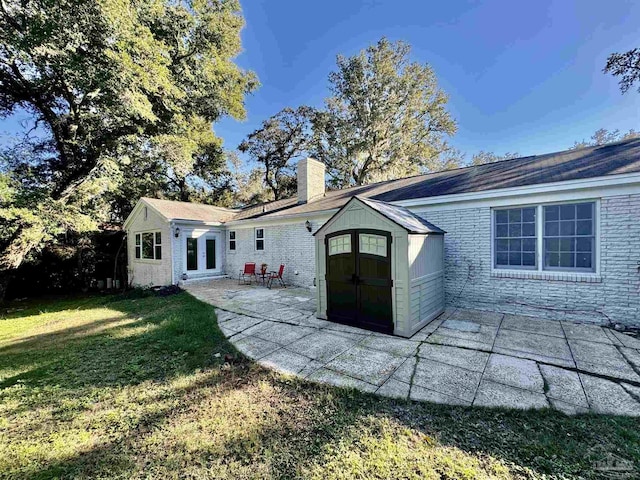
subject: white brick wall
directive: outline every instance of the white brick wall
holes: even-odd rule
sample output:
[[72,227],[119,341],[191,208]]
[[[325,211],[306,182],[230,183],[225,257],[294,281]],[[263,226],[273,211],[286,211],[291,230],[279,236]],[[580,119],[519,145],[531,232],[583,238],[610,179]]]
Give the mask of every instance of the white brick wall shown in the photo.
[[[224,271],[231,276],[237,278],[239,271],[242,270],[245,262],[255,262],[258,271],[262,263],[267,263],[269,271],[277,271],[281,263],[285,265],[284,280],[287,285],[293,285],[309,287],[313,286],[315,274],[315,246],[313,234],[308,232],[305,226],[305,219],[298,222],[278,225],[257,225],[243,228],[229,226],[227,230],[227,241],[225,247]],[[255,251],[254,228],[264,228],[265,234],[265,251]],[[231,229],[236,232],[236,252],[230,251],[228,247],[228,233]],[[312,232],[316,231],[324,222],[312,221]]]
[[445,273],[447,305],[469,308],[476,308],[510,313],[534,315],[549,318],[604,323],[608,320],[628,324],[640,324],[640,274],[637,263],[640,258],[640,195],[626,195],[601,199],[600,227],[601,255],[601,280],[586,282],[574,281],[571,275],[565,275],[563,280],[557,279],[558,275],[540,274],[539,279],[517,278],[502,278],[491,275],[491,211],[489,207],[452,210],[431,210],[424,216],[431,222],[449,232],[445,236]]

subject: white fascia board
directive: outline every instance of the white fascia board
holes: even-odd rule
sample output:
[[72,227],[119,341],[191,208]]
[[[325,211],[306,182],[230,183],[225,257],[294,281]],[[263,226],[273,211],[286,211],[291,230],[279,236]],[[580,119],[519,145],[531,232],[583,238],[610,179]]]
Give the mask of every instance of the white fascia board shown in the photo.
[[466,203],[476,206],[481,206],[485,205],[498,206],[513,204],[519,197],[527,197],[526,202],[530,203],[543,202],[553,202],[574,199],[574,200],[616,195],[640,194],[640,173],[631,173],[612,176],[597,177],[588,179],[557,182],[502,189],[429,197],[392,202],[391,203],[409,208],[413,210],[420,208],[432,208],[436,209],[459,208]]
[[232,227],[239,228],[248,227],[254,225],[285,224],[296,223],[303,219],[316,219],[320,217],[329,217],[340,209],[332,209],[330,210],[324,210],[305,213],[285,215],[280,215],[276,217],[270,217],[264,216],[256,218],[237,220],[227,222],[222,225],[228,229]]
[[193,226],[210,226],[214,227],[218,226],[222,227],[224,224],[220,222],[208,222],[195,220],[179,219],[172,219],[172,223],[178,225],[182,225],[190,227]]
[[173,220],[167,217],[153,206],[144,200],[145,199],[140,198],[136,205],[123,224],[123,229],[124,227],[125,231],[129,224],[138,213],[142,205],[143,205],[149,208],[157,214],[162,218],[163,218],[167,221]]

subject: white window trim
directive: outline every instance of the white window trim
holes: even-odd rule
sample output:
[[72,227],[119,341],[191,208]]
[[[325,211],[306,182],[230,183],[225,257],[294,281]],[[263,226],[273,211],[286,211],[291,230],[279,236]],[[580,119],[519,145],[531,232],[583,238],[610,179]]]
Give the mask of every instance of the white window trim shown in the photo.
[[[229,230],[228,233],[228,247],[227,249],[229,253],[234,254],[237,252],[238,241],[238,237],[237,230]],[[234,242],[235,248],[236,249],[231,249],[231,242]],[[235,233],[235,238],[231,240],[231,233]]]
[[[133,233],[134,242],[133,261],[141,263],[155,263],[153,264],[161,263],[165,257],[165,250],[163,242],[163,238],[166,237],[165,233],[161,230],[156,229],[152,230],[137,231]],[[153,254],[154,258],[143,258],[143,235],[150,233],[153,235]],[[135,241],[137,235],[140,235],[140,258],[135,258],[135,252],[136,246]],[[156,253],[156,246],[160,246],[162,250],[162,259],[155,259]],[[156,243],[156,233],[160,233],[161,237],[161,243]]]
[[[578,281],[599,281],[601,273],[601,204],[599,198],[591,198],[587,199],[579,199],[568,201],[559,201],[540,203],[533,203],[491,207],[491,232],[490,249],[491,277],[530,278],[549,280]],[[544,206],[578,203],[589,203],[594,202],[595,267],[594,271],[566,270],[558,269],[544,270],[543,231],[544,226],[543,211]],[[536,256],[537,264],[535,269],[501,268],[495,268],[495,211],[512,208],[523,208],[536,206]]]
[[[257,252],[265,252],[266,250],[266,231],[264,227],[258,227],[254,228],[254,250]],[[257,247],[257,244],[258,240],[262,240],[263,244],[263,247],[260,251]],[[263,234],[262,238],[258,238],[257,235],[258,230],[262,230]]]

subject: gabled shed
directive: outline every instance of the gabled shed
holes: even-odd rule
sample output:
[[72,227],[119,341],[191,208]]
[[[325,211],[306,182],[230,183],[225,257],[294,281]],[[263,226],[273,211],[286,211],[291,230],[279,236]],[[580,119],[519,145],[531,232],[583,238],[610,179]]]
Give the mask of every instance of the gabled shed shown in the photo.
[[383,202],[354,196],[314,234],[316,238],[317,306],[317,317],[332,321],[390,334],[410,337],[444,310],[444,231],[406,209]]

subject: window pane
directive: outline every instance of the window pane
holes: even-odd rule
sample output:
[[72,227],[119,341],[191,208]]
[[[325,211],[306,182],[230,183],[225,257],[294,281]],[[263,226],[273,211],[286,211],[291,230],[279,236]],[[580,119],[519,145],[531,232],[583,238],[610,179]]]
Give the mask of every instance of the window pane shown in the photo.
[[545,225],[545,236],[558,236],[559,234],[559,222],[546,222]]
[[496,213],[496,223],[508,223],[508,214],[507,210],[497,210]]
[[502,253],[498,253],[496,259],[497,266],[498,265],[505,266],[508,266],[508,253],[504,252]]
[[160,260],[162,257],[161,250],[162,252],[162,247],[159,245],[158,244],[155,248],[155,258],[156,260]]
[[230,230],[229,235],[230,240],[235,240],[236,238],[236,233],[235,231],[231,231]]
[[559,220],[559,207],[557,206],[547,206],[544,211],[545,213],[544,215],[545,221],[555,220]]
[[522,256],[521,252],[517,251],[517,252],[510,251],[509,256],[509,265],[514,266],[520,266],[522,263]]
[[377,255],[387,257],[387,241],[386,237],[377,235],[367,234],[359,234],[360,243],[359,252],[362,253]]
[[135,245],[140,245],[141,243],[141,236],[140,234],[136,234],[135,237]]
[[264,250],[264,240],[256,240],[256,250]]
[[579,252],[590,252],[592,251],[592,247],[593,239],[591,238],[578,238],[576,241],[576,250]]
[[520,209],[510,209],[509,211],[508,209],[509,215],[509,223],[520,223],[522,220],[522,210]]
[[264,237],[264,230],[262,229],[256,229],[256,238],[258,238],[260,239]]
[[522,265],[525,266],[535,266],[535,253],[523,253],[522,256]]
[[154,259],[154,233],[143,233],[142,236],[142,259]]
[[573,221],[561,221],[560,224],[560,235],[564,236],[569,235],[574,235],[575,233],[575,222]]
[[496,241],[496,251],[500,252],[504,251],[508,251],[509,245],[509,241],[507,240],[501,239]]
[[560,208],[560,219],[563,220],[575,219],[575,209],[576,211],[575,205],[571,204],[567,205],[561,205]]
[[577,223],[577,232],[576,230],[577,235],[592,235],[593,232],[592,227],[592,221],[590,220],[578,220]]
[[575,251],[575,239],[573,238],[561,238],[560,241],[560,251],[567,252]]
[[519,239],[513,239],[509,240],[509,250],[512,251],[521,251],[522,249],[522,241]]
[[340,235],[342,236],[333,237],[329,239],[329,254],[332,255],[347,253],[351,253],[351,235]]
[[574,267],[574,254],[572,253],[561,253],[560,256],[560,267]]
[[560,240],[557,238],[553,238],[551,239],[545,239],[545,250],[550,251],[556,251],[556,252],[560,250]]
[[508,231],[508,225],[504,224],[505,225],[497,225],[496,228],[496,237],[500,238],[504,237],[508,237],[509,232]]
[[522,226],[522,236],[529,237],[533,237],[536,235],[535,228],[535,224],[533,223],[524,223]]
[[532,207],[530,208],[526,208],[522,210],[522,221],[525,222],[535,222],[535,209],[536,208]]
[[521,224],[509,224],[509,236],[512,237],[520,237],[522,233]]
[[580,252],[576,254],[576,267],[583,268],[592,268],[592,257],[591,253],[580,253]]
[[522,250],[528,252],[535,252],[536,248],[536,242],[535,238],[529,238],[527,239],[523,239],[522,242]]
[[550,267],[558,267],[559,265],[559,253],[547,252],[545,256],[545,266]]
[[141,257],[141,250],[140,246],[136,246],[135,249],[135,258],[138,259]]
[[236,241],[234,240],[232,240],[229,242],[229,246],[230,250],[236,250]]
[[187,258],[187,270],[197,270],[197,238],[186,238]]
[[584,204],[579,204],[576,206],[577,210],[577,218],[580,219],[592,219],[593,217],[593,203],[586,203]]
[[156,232],[155,235],[155,243],[159,245],[162,243],[161,238],[161,232]]

